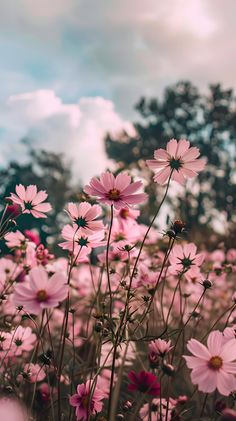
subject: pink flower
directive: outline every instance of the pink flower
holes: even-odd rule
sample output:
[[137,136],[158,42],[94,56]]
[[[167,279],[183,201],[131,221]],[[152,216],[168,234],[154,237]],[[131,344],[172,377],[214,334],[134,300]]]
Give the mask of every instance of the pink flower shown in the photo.
[[18,230],[15,232],[10,232],[5,235],[4,238],[6,241],[6,243],[7,247],[12,248],[25,246],[26,240],[25,236]]
[[162,358],[174,347],[172,346],[171,345],[171,340],[167,341],[160,339],[156,339],[158,340],[151,341],[148,347],[151,354],[155,354]]
[[95,415],[102,411],[103,405],[102,401],[105,396],[103,392],[96,386],[94,392],[91,392],[91,387],[92,383],[89,379],[85,384],[79,384],[77,387],[77,393],[70,397],[70,405],[76,408],[75,413],[76,411],[76,416],[77,420],[82,420],[87,421],[91,415]]
[[74,225],[74,226],[67,224],[62,230],[62,237],[66,240],[58,245],[63,249],[73,252],[76,256],[79,252],[79,261],[83,261],[85,256],[87,256],[91,251],[94,248],[104,245],[103,239],[104,237],[104,231],[98,231],[93,234],[88,235],[84,233]]
[[31,241],[35,243],[37,245],[41,244],[40,243],[40,237],[37,231],[33,230],[29,230],[27,229],[23,231],[25,232],[24,233],[27,238]]
[[160,399],[153,399],[150,404],[148,403],[144,404],[140,410],[139,414],[142,421],[159,421],[163,420],[171,421],[172,417],[172,412],[175,406],[175,402],[171,397],[169,400],[168,411],[168,415],[167,412],[167,403],[166,399],[162,398],[160,404]]
[[115,177],[111,172],[102,173],[100,179],[93,177],[89,185],[85,186],[84,191],[88,194],[92,196],[96,196],[98,201],[110,205],[114,205],[114,209],[119,209],[134,205],[145,201],[148,196],[144,193],[136,193],[142,186],[142,181],[131,182],[131,178],[128,174],[124,173],[120,173]]
[[29,326],[25,328],[21,326],[18,326],[15,331],[10,334],[9,337],[8,342],[9,340],[9,345],[11,348],[11,355],[15,355],[18,356],[22,354],[22,352],[27,351],[31,351],[34,347],[37,337],[33,332],[32,334],[32,330]]
[[128,375],[129,379],[131,382],[128,386],[128,390],[132,392],[134,392],[138,391],[146,394],[146,393],[152,396],[159,396],[160,394],[160,385],[156,377],[156,376],[151,373],[146,371],[142,371],[138,373],[133,372],[135,371],[130,371]]
[[26,283],[21,283],[16,285],[13,297],[14,301],[17,306],[22,305],[25,311],[29,312],[33,314],[38,315],[43,309],[48,308],[53,308],[58,306],[59,302],[63,301],[67,296],[68,288],[65,277],[60,273],[56,273],[49,279],[46,271],[43,267],[39,266],[32,269],[29,273],[29,281]]
[[166,183],[171,175],[171,178],[178,183],[184,184],[186,178],[192,178],[198,175],[198,173],[204,169],[206,162],[206,158],[198,158],[200,154],[198,147],[190,147],[190,142],[183,139],[178,141],[178,143],[176,139],[171,139],[167,144],[166,150],[162,149],[157,149],[154,153],[154,160],[147,160],[148,165],[155,173],[154,177],[154,181],[162,185]]
[[83,202],[79,204],[71,203],[68,204],[68,211],[67,211],[73,222],[73,224],[77,226],[83,234],[92,234],[96,231],[100,231],[104,229],[103,221],[95,221],[101,215],[102,211],[101,207],[98,205],[92,205],[87,202]]
[[37,187],[34,185],[30,185],[26,187],[20,184],[16,186],[16,194],[12,193],[9,198],[14,203],[21,206],[22,213],[26,214],[32,214],[36,218],[46,218],[45,212],[49,212],[51,210],[51,206],[48,202],[44,202],[48,196],[46,192],[41,190],[42,191],[37,192]]
[[27,363],[24,367],[23,374],[24,372],[24,377],[26,377],[28,381],[29,381],[32,383],[39,382],[43,380],[46,376],[45,372],[42,366],[38,365],[40,364]]
[[207,393],[211,393],[217,389],[222,395],[227,396],[236,389],[236,381],[235,377],[236,371],[236,362],[231,362],[236,359],[236,340],[234,339],[228,340],[226,344],[223,335],[220,331],[213,331],[208,335],[207,347],[195,339],[191,339],[188,341],[187,348],[194,356],[182,356],[185,358],[188,368],[192,369],[191,378],[193,384],[197,384],[200,391]]
[[170,273],[177,274],[183,272],[185,273],[185,277],[190,280],[193,278],[198,277],[200,272],[199,266],[203,263],[205,257],[203,253],[196,254],[197,248],[193,242],[188,244],[184,244],[183,246],[179,245],[175,245],[169,256],[170,268]]

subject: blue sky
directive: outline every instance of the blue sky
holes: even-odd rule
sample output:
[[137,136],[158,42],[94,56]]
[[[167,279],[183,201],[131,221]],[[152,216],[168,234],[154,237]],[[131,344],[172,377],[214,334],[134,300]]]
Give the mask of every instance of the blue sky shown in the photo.
[[[167,84],[173,83],[180,79],[190,79],[204,90],[209,82],[221,82],[227,87],[235,87],[236,62],[235,57],[235,24],[236,2],[232,0],[149,0],[44,0],[38,2],[33,0],[3,0],[0,5],[0,53],[2,58],[0,66],[1,87],[0,92],[0,164],[12,155],[12,146],[20,157],[24,158],[24,149],[19,143],[20,137],[30,134],[35,145],[66,152],[70,141],[72,154],[68,155],[69,159],[77,159],[76,167],[84,164],[79,156],[75,157],[76,151],[80,156],[85,150],[89,157],[92,149],[97,151],[98,171],[107,164],[102,142],[103,133],[112,128],[118,131],[135,117],[133,107],[141,95],[151,96],[160,95]],[[86,178],[92,175],[92,168],[86,165]],[[89,143],[91,150],[84,144]]]

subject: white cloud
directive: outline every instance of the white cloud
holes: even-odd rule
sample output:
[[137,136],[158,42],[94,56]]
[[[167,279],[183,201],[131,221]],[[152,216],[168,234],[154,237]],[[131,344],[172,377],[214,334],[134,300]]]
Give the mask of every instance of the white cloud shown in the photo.
[[108,131],[115,134],[124,129],[130,134],[134,134],[134,129],[131,123],[122,119],[116,111],[112,102],[100,97],[88,98],[81,98],[77,104],[66,104],[51,90],[40,90],[17,95],[9,97],[7,103],[2,107],[0,125],[3,129],[0,140],[1,159],[2,163],[7,159],[16,158],[16,153],[23,157],[23,146],[19,147],[19,138],[28,137],[33,146],[64,153],[66,157],[72,161],[75,176],[85,182],[89,180],[91,176],[98,174],[107,167],[111,165],[107,158],[105,151],[103,138]]

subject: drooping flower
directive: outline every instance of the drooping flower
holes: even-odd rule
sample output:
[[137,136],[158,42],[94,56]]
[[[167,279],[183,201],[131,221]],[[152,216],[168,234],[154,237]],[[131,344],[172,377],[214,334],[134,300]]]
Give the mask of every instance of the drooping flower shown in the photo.
[[68,208],[67,212],[72,220],[73,224],[76,225],[79,230],[84,234],[90,235],[98,231],[104,230],[104,226],[102,221],[95,220],[100,216],[102,212],[102,208],[98,205],[92,205],[87,202],[84,202],[77,204],[71,202],[68,204]]
[[160,357],[164,358],[165,356],[173,347],[170,340],[168,341],[163,340],[159,338],[159,339],[150,342],[150,343],[148,347],[149,349],[149,353],[154,354],[155,354]]
[[227,396],[236,389],[236,381],[235,377],[236,371],[236,362],[232,362],[236,359],[236,339],[231,339],[225,342],[222,332],[218,331],[212,331],[209,335],[207,341],[207,346],[204,345],[196,339],[190,339],[187,344],[187,348],[194,356],[182,356],[185,358],[188,368],[192,369],[191,378],[193,384],[197,384],[200,391],[207,393],[211,393],[217,389],[222,395]]
[[171,139],[167,144],[166,150],[160,149],[155,150],[154,155],[155,160],[147,160],[148,165],[155,173],[154,177],[154,181],[162,185],[168,181],[169,177],[178,183],[183,184],[187,178],[192,178],[198,175],[198,173],[204,169],[206,162],[206,158],[199,158],[200,153],[198,147],[190,147],[190,142],[186,140],[182,139],[178,141],[175,139]]
[[119,173],[116,177],[111,173],[107,171],[107,172],[101,174],[100,179],[93,177],[89,185],[85,186],[84,191],[88,194],[92,196],[96,196],[98,201],[105,204],[113,205],[115,209],[119,209],[128,207],[137,204],[144,202],[148,196],[144,193],[137,193],[142,186],[142,181],[131,182],[131,178],[128,174],[124,173]]
[[77,393],[71,396],[69,402],[70,400],[70,405],[76,408],[75,410],[77,421],[81,420],[86,421],[90,418],[91,415],[95,415],[102,411],[103,405],[102,401],[105,397],[104,393],[96,386],[94,391],[91,390],[92,381],[90,379],[85,383],[77,385]]
[[16,285],[15,290],[13,296],[14,301],[17,306],[22,305],[25,311],[29,312],[33,314],[37,315],[44,309],[57,307],[59,303],[67,297],[68,289],[64,275],[60,273],[55,273],[50,279],[46,271],[43,267],[39,266],[32,269],[29,273],[29,281]]
[[10,198],[14,204],[21,205],[22,213],[27,214],[32,214],[36,218],[46,218],[45,214],[51,210],[51,205],[45,201],[48,196],[46,192],[42,190],[38,192],[36,185],[30,185],[26,187],[21,184],[16,186],[16,194],[12,192]]
[[198,277],[200,272],[199,266],[203,263],[205,255],[202,253],[197,254],[197,247],[193,242],[188,244],[184,244],[183,246],[179,245],[175,245],[172,250],[169,257],[170,267],[169,269],[171,274],[177,274],[183,272],[185,273],[185,277],[190,280],[194,277]]
[[160,394],[160,384],[158,381],[157,377],[151,373],[146,371],[142,371],[138,373],[133,372],[135,371],[130,371],[128,374],[129,379],[131,383],[128,385],[128,389],[130,392],[134,392],[138,391],[152,396],[159,396]]

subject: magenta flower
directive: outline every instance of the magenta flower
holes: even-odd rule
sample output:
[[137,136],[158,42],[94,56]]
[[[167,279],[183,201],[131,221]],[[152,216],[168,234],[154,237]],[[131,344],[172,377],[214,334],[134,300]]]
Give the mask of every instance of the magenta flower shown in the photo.
[[92,196],[96,196],[98,201],[110,205],[114,205],[115,209],[119,209],[123,208],[144,202],[148,196],[144,193],[136,193],[142,186],[142,181],[131,182],[131,178],[128,174],[124,173],[119,173],[116,177],[111,173],[107,171],[107,172],[101,174],[100,179],[93,177],[89,185],[85,186],[84,191],[88,194]]
[[18,306],[23,306],[24,310],[33,314],[37,315],[44,309],[49,308],[53,308],[58,306],[59,302],[63,301],[67,296],[68,292],[68,288],[65,277],[60,273],[56,273],[49,279],[46,271],[41,265],[32,269],[29,273],[29,281],[16,285],[15,290],[13,296],[14,303]]
[[203,262],[205,257],[203,253],[196,254],[197,248],[193,242],[188,244],[184,244],[183,246],[179,245],[175,245],[169,256],[170,267],[169,271],[173,274],[176,274],[184,272],[187,279],[198,277],[200,271],[199,267]]
[[149,372],[143,371],[136,373],[134,371],[130,371],[128,374],[129,379],[131,382],[128,386],[128,390],[132,392],[134,392],[138,391],[152,396],[159,396],[160,394],[160,385],[156,377],[156,376]]
[[192,178],[198,175],[198,173],[204,169],[206,162],[206,158],[198,158],[200,154],[198,147],[190,147],[190,142],[183,139],[178,141],[175,139],[171,139],[167,144],[166,150],[162,149],[157,149],[154,153],[154,160],[147,160],[147,164],[155,173],[154,177],[154,181],[162,185],[166,183],[171,175],[171,178],[178,183],[183,184],[187,178]]
[[79,204],[71,203],[68,204],[68,210],[67,212],[72,220],[74,225],[76,225],[80,231],[85,234],[93,234],[95,230],[96,232],[105,229],[102,221],[95,220],[101,215],[102,211],[101,207],[98,205],[92,205],[87,202],[83,202]]
[[191,378],[193,384],[197,384],[200,391],[207,393],[211,393],[217,389],[222,395],[227,396],[232,392],[236,390],[236,381],[235,377],[236,371],[236,362],[232,362],[236,359],[236,339],[231,339],[226,342],[221,331],[213,331],[208,335],[207,347],[195,339],[191,339],[188,341],[187,348],[194,356],[182,356],[185,358],[188,368],[192,369]]
[[94,392],[91,392],[91,384],[91,380],[89,380],[83,384],[79,384],[77,387],[77,393],[70,397],[70,405],[76,408],[75,413],[76,411],[76,416],[77,420],[81,420],[86,421],[90,418],[91,415],[95,415],[102,411],[103,405],[101,401],[105,398],[105,394],[96,386]]
[[22,213],[27,214],[32,214],[36,218],[46,218],[45,211],[46,213],[51,210],[51,206],[48,202],[44,202],[48,196],[45,191],[41,191],[37,192],[37,187],[34,185],[30,185],[26,187],[20,184],[16,186],[16,194],[12,193],[9,198],[14,203],[21,206]]

